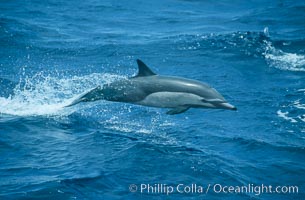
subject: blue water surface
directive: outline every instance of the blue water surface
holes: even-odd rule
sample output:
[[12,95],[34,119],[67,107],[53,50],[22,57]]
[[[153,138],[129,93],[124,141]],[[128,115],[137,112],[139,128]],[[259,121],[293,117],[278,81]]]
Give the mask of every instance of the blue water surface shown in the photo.
[[[275,1],[179,0],[130,1],[89,0],[85,1],[39,0],[24,0],[0,1],[0,199],[244,199],[305,199],[305,1]],[[152,108],[127,104],[102,101],[80,104],[67,108],[63,107],[84,92],[99,85],[135,75],[137,71],[135,59],[141,59],[158,74],[180,76],[206,82],[216,89],[231,103],[237,107],[239,111],[192,109],[180,115],[169,116],[165,114],[168,109]],[[216,184],[224,186],[259,186],[263,185],[280,186],[298,186],[298,192],[239,192],[226,193],[213,190]],[[178,192],[175,187],[180,183],[185,187],[202,186],[204,191]],[[175,191],[169,194],[156,189],[160,186],[174,187]],[[141,186],[152,186],[152,190],[141,190]]]

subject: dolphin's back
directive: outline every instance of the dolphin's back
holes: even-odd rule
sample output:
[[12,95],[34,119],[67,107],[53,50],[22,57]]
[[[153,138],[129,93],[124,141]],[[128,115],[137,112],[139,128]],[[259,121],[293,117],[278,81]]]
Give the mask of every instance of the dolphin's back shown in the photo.
[[144,80],[138,80],[141,84],[143,88],[148,89],[151,93],[158,92],[166,91],[167,92],[174,92],[189,93],[197,95],[205,99],[215,99],[224,100],[224,97],[218,93],[215,89],[210,87],[209,85],[199,81],[182,78],[178,77],[166,76],[153,76],[149,77],[141,78]]

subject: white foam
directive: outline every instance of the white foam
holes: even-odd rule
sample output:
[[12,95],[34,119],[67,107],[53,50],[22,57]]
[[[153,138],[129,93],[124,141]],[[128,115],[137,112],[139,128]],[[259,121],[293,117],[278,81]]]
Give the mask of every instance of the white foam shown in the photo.
[[[297,100],[293,102],[293,106],[298,109],[303,110],[305,110],[305,104],[304,104],[300,102],[302,100]],[[305,122],[305,114],[302,114],[296,117],[300,120],[300,121]]]
[[300,116],[297,117],[302,121],[305,122],[305,115],[302,115]]
[[123,132],[128,133],[136,133],[151,134],[153,130],[153,127],[148,127],[144,128],[142,123],[139,121],[129,120],[128,122],[124,123],[122,123],[122,118],[117,116],[118,115],[113,115],[112,117],[104,122],[101,122],[105,127],[109,129]]
[[301,100],[297,100],[293,102],[293,106],[296,108],[301,109],[305,109],[305,104],[303,104],[299,101]]
[[305,89],[298,89],[298,91],[302,92],[303,90],[305,93]]
[[289,112],[283,112],[280,110],[278,110],[277,113],[278,116],[293,123],[298,123],[296,122],[298,121],[293,118],[288,116]]
[[31,77],[26,77],[20,80],[20,82],[14,89],[14,93],[9,96],[8,98],[0,97],[0,114],[3,114],[19,116],[56,115],[68,115],[75,111],[74,108],[63,108],[67,105],[76,97],[81,93],[96,86],[110,82],[123,77],[109,74],[96,74],[98,73],[82,76],[74,76],[66,78],[61,78],[53,77],[49,75],[45,75],[41,72]]
[[292,71],[305,71],[305,56],[303,55],[298,54],[294,53],[288,53],[274,47],[271,42],[269,42],[265,41],[266,45],[266,49],[264,53],[263,54],[268,63],[273,67],[283,70]]

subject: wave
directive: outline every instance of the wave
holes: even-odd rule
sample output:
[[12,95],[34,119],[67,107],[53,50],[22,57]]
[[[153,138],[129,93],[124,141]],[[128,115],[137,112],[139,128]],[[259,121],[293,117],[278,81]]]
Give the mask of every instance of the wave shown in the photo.
[[[129,40],[124,40],[123,46],[127,44],[147,45],[153,43],[165,45],[164,48],[168,48],[168,46],[175,46],[174,50],[185,51],[200,51],[199,54],[215,54],[215,51],[222,53],[223,57],[229,56],[233,57],[243,55],[245,59],[252,57],[262,57],[270,67],[286,71],[305,72],[305,55],[299,52],[287,52],[281,49],[281,46],[288,46],[293,42],[288,40],[279,42],[272,39],[272,35],[266,26],[263,31],[241,31],[217,34],[213,33],[209,34],[175,34],[171,36],[157,35],[152,38],[146,35],[136,34],[129,35]],[[0,39],[3,44],[8,47],[17,46],[22,47],[30,45],[32,49],[39,48],[39,50],[48,51],[55,48],[57,53],[64,54],[75,54],[79,48],[84,48],[89,52],[87,56],[99,54],[110,44],[110,48],[117,48],[112,41],[102,40],[94,45],[89,45],[85,42],[85,46],[78,43],[73,43],[71,38],[55,30],[33,24],[20,20],[2,17],[0,20],[0,32],[1,33]],[[51,34],[44,37],[40,38],[37,32],[46,33]],[[105,37],[109,34],[115,34],[106,32]],[[26,45],[21,42],[26,40]],[[67,50],[67,46],[72,47]],[[60,48],[65,45],[64,49]],[[19,48],[13,51],[18,51]],[[281,43],[280,46],[276,44]],[[50,38],[56,38],[51,40]]]
[[200,54],[205,55],[210,54],[214,56],[215,52],[221,53],[223,59],[229,59],[231,60],[238,57],[238,59],[248,60],[252,58],[261,58],[265,60],[266,64],[270,67],[285,71],[304,72],[305,70],[305,55],[301,54],[302,50],[301,48],[298,52],[286,52],[280,48],[286,49],[292,44],[296,44],[304,42],[304,40],[300,40],[296,41],[292,40],[280,41],[272,39],[272,31],[270,34],[267,26],[261,32],[249,31],[241,31],[223,34],[217,34],[213,33],[209,34],[183,35],[176,35],[168,38],[169,40],[173,40],[176,46],[179,51],[196,51]]

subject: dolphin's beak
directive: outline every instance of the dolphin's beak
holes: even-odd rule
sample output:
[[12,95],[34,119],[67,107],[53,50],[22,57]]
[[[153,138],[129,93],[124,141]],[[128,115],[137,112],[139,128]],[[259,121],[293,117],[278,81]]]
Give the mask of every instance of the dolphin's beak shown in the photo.
[[236,110],[238,109],[234,106],[228,103],[220,103],[220,106],[225,109],[232,110]]

